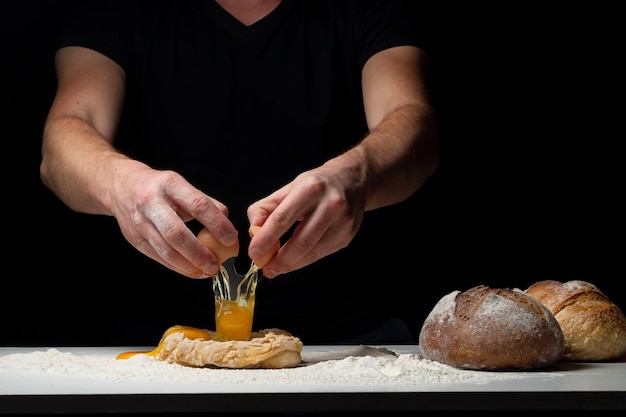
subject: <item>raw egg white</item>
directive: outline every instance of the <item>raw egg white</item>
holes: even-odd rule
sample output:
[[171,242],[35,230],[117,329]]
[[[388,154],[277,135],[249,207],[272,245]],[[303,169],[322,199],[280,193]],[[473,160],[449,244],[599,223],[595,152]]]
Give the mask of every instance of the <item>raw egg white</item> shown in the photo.
[[[254,307],[254,294],[251,294],[247,300],[229,300],[216,297],[215,311],[216,311],[216,338],[221,341],[232,340],[241,340],[245,341],[250,340],[251,336]],[[216,254],[221,265],[229,259],[237,256],[239,251],[239,243],[232,246],[226,246],[213,237],[205,227],[198,233],[198,238],[203,245]]]
[[[216,340],[222,341],[229,340],[239,340],[246,341],[250,340],[255,300],[255,295],[251,294],[244,306],[236,300],[216,300]],[[183,332],[186,338],[194,339],[211,340],[211,334],[208,330],[179,325],[175,325],[166,330],[156,347],[151,351],[132,351],[120,353],[115,359],[127,359],[138,354],[143,354],[156,357],[163,348],[165,339],[172,333]],[[237,256],[239,252],[239,242],[231,246],[226,246],[213,237],[207,229],[203,228],[198,234],[197,238],[201,243],[215,254],[222,265],[226,260]],[[257,273],[253,269],[255,264],[259,269],[266,265],[276,254],[280,248],[280,242],[277,242],[267,255],[255,261],[248,274]],[[258,232],[261,226],[250,226],[249,233],[251,237]]]

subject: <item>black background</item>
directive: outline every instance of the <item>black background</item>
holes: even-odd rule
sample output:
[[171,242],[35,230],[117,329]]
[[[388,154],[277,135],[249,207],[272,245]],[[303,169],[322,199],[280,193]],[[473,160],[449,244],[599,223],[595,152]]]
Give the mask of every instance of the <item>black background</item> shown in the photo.
[[[417,331],[430,308],[447,292],[477,285],[524,288],[541,279],[591,281],[624,310],[626,299],[622,290],[624,274],[623,177],[623,68],[620,64],[615,10],[501,6],[493,8],[439,4],[425,7],[424,23],[431,34],[432,86],[440,121],[442,163],[439,171],[425,187],[408,202],[370,216],[401,216],[407,220],[395,243],[381,242],[381,262],[387,265],[367,281],[384,294],[397,294]],[[154,263],[130,247],[111,218],[78,214],[65,207],[41,184],[38,171],[42,125],[55,88],[51,43],[58,17],[71,2],[57,1],[2,2],[1,108],[3,223],[3,260],[0,346],[103,345],[103,332],[128,279],[154,268]]]

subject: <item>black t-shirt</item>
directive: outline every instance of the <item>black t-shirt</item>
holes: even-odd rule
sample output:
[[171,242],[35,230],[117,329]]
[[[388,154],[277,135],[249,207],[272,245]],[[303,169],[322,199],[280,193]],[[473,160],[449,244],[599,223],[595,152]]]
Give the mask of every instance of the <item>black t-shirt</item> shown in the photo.
[[[120,130],[115,143],[121,151],[158,169],[173,169],[188,179],[193,185],[228,205],[231,219],[244,239],[248,228],[246,207],[292,180],[298,173],[319,165],[358,142],[367,132],[360,85],[362,65],[373,55],[386,48],[401,45],[421,46],[416,8],[403,1],[284,0],[269,15],[247,28],[213,1],[85,2],[60,32],[57,46],[78,45],[100,51],[120,64],[127,74],[127,98]],[[378,246],[366,216],[363,226],[351,246],[305,268],[272,280],[262,279],[258,286],[254,329],[277,327],[290,331],[307,343],[332,343],[378,326],[387,316],[385,289],[395,277],[386,277]],[[152,320],[153,330],[142,337],[128,314],[121,315],[121,325],[134,335],[119,342],[152,344],[171,323],[213,328],[213,298],[209,281],[190,280],[151,262],[141,264],[126,280],[126,296],[119,309]]]

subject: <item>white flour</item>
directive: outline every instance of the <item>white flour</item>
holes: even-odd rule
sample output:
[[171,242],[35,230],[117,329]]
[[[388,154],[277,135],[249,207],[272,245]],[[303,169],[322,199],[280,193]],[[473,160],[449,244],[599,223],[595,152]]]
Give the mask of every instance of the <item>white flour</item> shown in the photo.
[[137,355],[125,360],[117,360],[114,355],[80,355],[54,348],[47,348],[27,353],[17,353],[0,356],[0,375],[4,372],[32,374],[84,376],[109,380],[163,381],[169,383],[254,384],[290,385],[301,384],[318,384],[338,386],[370,386],[374,385],[407,386],[430,384],[450,384],[462,382],[483,383],[504,379],[519,378],[523,373],[475,371],[457,369],[443,364],[423,359],[419,355],[406,353],[395,354],[389,351],[361,346],[337,352],[302,352],[303,364],[299,367],[287,369],[239,369],[193,368],[161,361],[146,355]]

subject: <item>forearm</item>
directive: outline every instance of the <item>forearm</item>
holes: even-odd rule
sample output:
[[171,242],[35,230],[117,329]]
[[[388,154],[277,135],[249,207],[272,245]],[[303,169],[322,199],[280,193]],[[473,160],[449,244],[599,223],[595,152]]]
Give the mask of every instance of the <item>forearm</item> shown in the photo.
[[75,211],[93,214],[112,215],[112,202],[110,196],[116,172],[120,164],[130,164],[137,163],[119,152],[87,122],[79,118],[70,116],[48,118],[43,134],[42,159],[40,167],[40,173],[43,183],[67,205]]
[[373,128],[359,144],[342,155],[329,162],[331,164],[340,164],[345,173],[349,171],[355,183],[363,187],[365,195],[365,210],[371,210],[404,201],[420,188],[435,171],[439,163],[436,126],[432,110],[416,104],[408,104],[399,107],[386,116],[377,126]]

